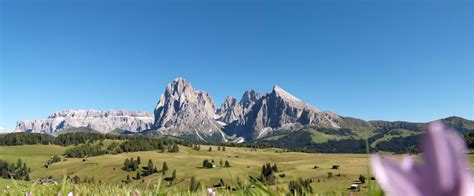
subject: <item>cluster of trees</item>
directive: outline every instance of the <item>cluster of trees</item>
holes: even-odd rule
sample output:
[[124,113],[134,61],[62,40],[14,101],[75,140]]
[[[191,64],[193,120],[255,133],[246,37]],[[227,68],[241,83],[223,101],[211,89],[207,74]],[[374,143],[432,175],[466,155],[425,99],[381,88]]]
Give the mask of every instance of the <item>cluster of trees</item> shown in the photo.
[[[150,159],[149,159],[146,167],[143,168],[142,176],[148,176],[158,172],[157,168],[154,165],[153,161]],[[139,175],[139,173],[136,174]]]
[[311,188],[312,179],[308,178],[306,179],[302,179],[301,177],[297,179],[299,180],[292,180],[289,182],[289,186],[288,186],[290,194],[293,195],[312,195],[314,192],[312,186]]
[[205,144],[209,145],[218,146],[235,147],[255,148],[258,149],[270,148],[275,147],[275,146],[269,143],[260,142],[258,143],[231,143],[213,142],[208,142]]
[[259,180],[263,183],[265,183],[269,185],[274,185],[275,183],[275,177],[273,174],[274,172],[278,172],[279,171],[277,166],[276,163],[272,165],[270,163],[266,163],[268,164],[262,166],[261,176],[260,176]]
[[196,145],[198,144],[192,146],[193,150],[199,151],[200,149],[200,145]]
[[392,152],[400,154],[407,153],[415,153],[415,155],[418,151],[418,147],[419,135],[412,135],[414,136],[400,137],[394,137],[387,141],[382,141],[378,143],[374,148],[378,151],[383,151]]
[[50,167],[48,166],[50,165],[57,162],[60,162],[61,160],[60,156],[56,155],[55,155],[51,157],[44,166],[46,168]]
[[[75,184],[86,183],[92,184],[96,184],[96,181],[94,177],[89,177],[91,178],[85,177],[82,181],[81,178],[79,176],[75,175],[74,177],[67,176],[66,180]],[[101,181],[98,181],[99,184],[101,184]]]
[[210,161],[207,159],[205,159],[202,164],[203,168],[208,168],[206,169],[214,168],[215,166],[214,160]]
[[163,153],[167,145],[171,145],[168,151],[174,153],[179,151],[178,143],[166,142],[160,139],[154,138],[144,138],[140,140],[127,140],[121,143],[114,142],[105,148],[102,143],[97,144],[93,144],[89,143],[83,144],[67,149],[64,154],[67,157],[82,158],[84,157],[97,156],[105,154],[116,154],[126,152],[148,151],[157,150],[161,150]]
[[[204,159],[202,164],[203,168],[211,169],[212,168],[216,167],[214,160],[209,161],[208,159]],[[231,167],[231,166],[228,160],[225,160],[225,163],[221,158],[220,162],[220,166],[223,167]]]
[[[149,159],[147,165],[148,166],[142,167],[141,173],[139,172],[136,173],[136,177],[133,178],[136,180],[138,180],[142,178],[143,177],[149,176],[155,173],[156,173],[160,172],[158,170],[151,159]],[[132,166],[128,166],[134,168],[126,171],[133,171],[137,170],[139,163],[140,157],[137,157],[137,160],[134,161],[132,158],[129,162]],[[163,162],[163,163],[161,171],[162,172],[164,176],[167,170],[168,172],[169,168],[166,162]],[[173,182],[176,178],[176,171],[174,170],[171,178]],[[122,182],[129,183],[131,182],[131,179],[129,175],[127,175],[127,179],[124,181]],[[127,158],[124,163],[124,167],[125,167]],[[134,162],[134,164],[131,164],[131,162]]]
[[222,151],[220,150],[225,151],[225,149],[226,151],[225,146],[220,147],[222,146],[218,146],[218,151]]
[[164,149],[164,145],[163,142],[157,139],[155,139],[149,138],[151,139],[140,140],[136,141],[138,140],[133,141],[129,140],[122,142],[119,147],[120,147],[123,152],[131,152],[144,151],[159,150]]
[[37,133],[19,132],[21,133],[12,133],[0,135],[0,146],[28,145],[39,144],[53,144],[63,146],[75,145],[91,143],[98,141],[102,141],[107,139],[111,140],[134,141],[141,141],[137,145],[127,144],[129,146],[123,146],[125,152],[134,151],[141,151],[137,149],[160,149],[164,146],[170,146],[176,144],[187,146],[191,146],[193,144],[191,141],[169,138],[153,136],[137,135],[127,135],[105,134],[94,132],[76,132],[60,134],[56,138],[50,135]]
[[99,144],[83,144],[78,146],[77,146],[66,149],[64,153],[64,156],[70,158],[80,158],[93,156],[97,156],[102,155],[107,153],[107,150],[103,149],[103,145]]
[[311,133],[307,131],[296,131],[277,140],[273,140],[263,141],[262,142],[270,144],[275,147],[284,148],[288,149],[288,151],[299,152],[307,152],[330,153],[366,153],[366,145],[365,140],[361,139],[348,139],[334,140],[330,140],[324,143],[313,143]]
[[15,164],[2,160],[0,160],[0,173],[2,178],[11,179],[30,181],[29,172],[32,170],[28,167],[27,167],[26,163],[22,162],[19,158],[16,164]]
[[179,152],[179,148],[177,144],[175,143],[167,150],[171,153],[175,153]]
[[0,146],[8,146],[25,145],[42,144],[46,145],[51,143],[54,141],[54,137],[48,135],[37,133],[31,133],[22,132],[18,133],[12,133],[0,135]]
[[141,157],[140,159],[139,155],[135,161],[132,157],[131,159],[126,158],[124,162],[124,167],[123,165],[122,169],[129,172],[132,171],[136,171],[141,163]]
[[225,163],[221,158],[220,162],[220,166],[223,167],[231,167],[230,162],[229,164],[228,160],[225,160]]

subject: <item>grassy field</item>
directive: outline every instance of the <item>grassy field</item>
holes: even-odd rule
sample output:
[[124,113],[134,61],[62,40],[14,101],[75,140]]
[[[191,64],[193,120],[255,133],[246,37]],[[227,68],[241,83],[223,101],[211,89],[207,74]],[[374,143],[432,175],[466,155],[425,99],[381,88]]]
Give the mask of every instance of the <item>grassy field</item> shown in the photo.
[[[29,146],[18,146],[0,147],[0,159],[8,160],[13,162],[20,158],[26,162],[32,169],[30,175],[33,180],[51,176],[57,180],[63,179],[64,174],[72,176],[77,175],[82,179],[87,178],[92,178],[105,184],[118,184],[128,176],[134,177],[137,172],[127,172],[121,169],[126,158],[136,158],[140,155],[142,162],[141,166],[145,166],[150,158],[159,171],[164,161],[168,164],[169,170],[162,178],[160,173],[137,180],[132,180],[132,186],[144,188],[150,184],[156,184],[158,179],[171,176],[171,172],[176,168],[177,178],[174,188],[186,189],[190,183],[190,178],[193,176],[207,187],[217,184],[221,177],[226,184],[235,184],[237,177],[246,182],[249,176],[259,177],[263,163],[276,163],[281,171],[277,173],[277,187],[286,188],[290,180],[300,177],[313,179],[313,188],[318,193],[345,192],[347,187],[361,175],[367,175],[368,161],[367,154],[321,154],[286,152],[280,153],[281,149],[260,149],[253,151],[247,148],[236,148],[226,147],[226,151],[217,151],[217,147],[212,146],[212,152],[208,151],[209,146],[201,146],[201,151],[196,151],[189,147],[180,146],[180,151],[176,153],[161,153],[154,151],[127,153],[90,157],[85,160],[81,159],[71,159],[53,164],[48,168],[41,167],[54,154],[61,155],[66,148],[52,145],[33,145]],[[214,160],[218,167],[211,169],[202,169],[202,163],[204,159]],[[232,167],[228,168],[219,167],[220,159],[229,161]],[[474,166],[474,155],[470,153],[470,163]],[[340,169],[331,169],[331,165],[340,165]],[[162,185],[165,190],[169,182],[163,181]],[[332,172],[334,177],[328,178],[328,172]],[[278,177],[280,173],[285,173],[285,177]],[[320,169],[312,169],[316,164]]]

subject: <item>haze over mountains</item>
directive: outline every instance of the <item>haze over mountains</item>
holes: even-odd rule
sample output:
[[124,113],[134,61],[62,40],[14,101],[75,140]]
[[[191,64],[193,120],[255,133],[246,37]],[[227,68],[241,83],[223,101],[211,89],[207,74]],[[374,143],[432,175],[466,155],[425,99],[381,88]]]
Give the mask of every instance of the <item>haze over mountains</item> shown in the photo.
[[[17,121],[17,130],[51,134],[74,128],[85,128],[105,133],[125,131],[135,133],[168,135],[205,142],[213,141],[228,142],[263,141],[274,143],[286,137],[295,137],[294,134],[310,133],[304,137],[323,139],[322,142],[333,140],[355,140],[360,139],[367,134],[371,136],[381,134],[380,139],[385,134],[395,130],[392,134],[403,136],[417,135],[423,130],[423,123],[375,121],[366,121],[349,117],[344,117],[332,112],[322,111],[304,102],[278,86],[274,86],[271,92],[262,94],[253,90],[247,90],[240,99],[229,96],[218,108],[208,93],[194,88],[191,83],[182,78],[177,78],[166,86],[165,90],[155,107],[153,115],[145,112],[133,112],[121,110],[102,111],[94,110],[67,110],[55,113],[50,116],[45,120],[27,121]],[[454,117],[448,118],[449,122],[456,122],[455,126],[465,132],[474,130],[474,121]]]

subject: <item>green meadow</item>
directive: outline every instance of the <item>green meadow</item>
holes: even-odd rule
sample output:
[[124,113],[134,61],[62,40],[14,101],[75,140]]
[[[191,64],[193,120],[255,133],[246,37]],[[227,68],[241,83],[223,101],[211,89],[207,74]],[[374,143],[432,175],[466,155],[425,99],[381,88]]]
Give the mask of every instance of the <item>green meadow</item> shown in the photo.
[[[113,155],[106,155],[84,158],[69,158],[45,168],[44,165],[52,155],[61,155],[67,147],[63,147],[52,145],[25,145],[21,146],[0,146],[0,159],[14,162],[20,158],[31,167],[31,177],[32,181],[51,177],[60,183],[65,176],[77,176],[83,179],[93,179],[101,184],[109,186],[121,185],[128,175],[132,178],[140,171],[128,172],[121,169],[126,158],[130,159],[140,157],[142,162],[140,166],[145,166],[150,158],[159,171],[166,160],[169,169],[164,175],[160,172],[134,181],[128,186],[143,190],[155,185],[160,181],[162,190],[187,190],[193,175],[205,187],[211,187],[219,182],[221,177],[227,185],[236,184],[237,177],[244,183],[248,183],[249,176],[259,177],[263,163],[277,164],[279,170],[276,174],[276,185],[270,188],[275,189],[287,189],[289,181],[299,178],[309,178],[313,180],[312,186],[314,191],[321,194],[340,193],[348,192],[347,188],[354,182],[358,181],[359,175],[367,176],[368,168],[368,159],[366,154],[325,154],[290,152],[284,152],[280,149],[271,148],[254,150],[247,148],[226,147],[226,151],[218,151],[216,146],[202,146],[198,152],[190,147],[181,146],[178,153],[151,151],[124,153]],[[218,167],[209,169],[202,168],[203,159],[214,160]],[[173,170],[177,171],[177,178],[172,184],[164,179],[171,176]],[[220,160],[229,161],[231,167],[220,167]],[[469,154],[471,166],[474,166],[474,154]],[[0,187],[8,184],[6,180],[1,180]],[[332,165],[340,165],[339,169],[332,169]],[[207,150],[212,147],[212,151]],[[317,170],[313,166],[318,166]]]

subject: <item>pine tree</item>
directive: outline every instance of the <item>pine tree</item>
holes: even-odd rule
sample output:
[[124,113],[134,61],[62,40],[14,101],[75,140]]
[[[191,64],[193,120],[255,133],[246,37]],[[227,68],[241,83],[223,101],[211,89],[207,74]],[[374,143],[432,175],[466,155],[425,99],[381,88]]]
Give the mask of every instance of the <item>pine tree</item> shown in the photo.
[[220,167],[223,167],[224,163],[222,159],[220,159]]
[[149,159],[146,172],[146,176],[153,174],[153,170],[154,166],[152,161],[153,160]]
[[17,162],[16,168],[21,168],[22,164],[22,163],[21,159],[18,159]]
[[203,161],[203,168],[208,168],[209,161],[206,159]]
[[172,180],[174,181],[176,178],[176,170],[174,169],[172,173]]
[[221,149],[221,147],[219,145],[217,150],[220,151]]
[[136,178],[137,180],[141,178],[141,176],[139,172],[136,173]]
[[195,178],[193,175],[191,178],[189,189],[190,192],[196,192],[198,189],[198,183],[197,183]]
[[127,170],[128,171],[130,166],[130,162],[128,158],[126,160],[125,158],[123,170]]
[[164,162],[163,163],[162,170],[164,174],[167,170],[168,171],[169,168],[168,167],[166,161]]
[[141,159],[139,155],[137,158],[137,164],[140,165],[141,163]]
[[220,177],[219,183],[220,187],[226,186],[225,185],[224,180],[221,178]]
[[208,151],[212,151],[212,147],[209,147]]
[[127,175],[126,180],[127,184],[131,183],[131,180],[129,175]]
[[276,162],[272,167],[273,172],[278,172],[278,168],[276,164]]
[[225,166],[223,167],[231,167],[229,162],[226,160],[225,162]]
[[225,146],[223,146],[222,149],[222,151],[225,151]]

